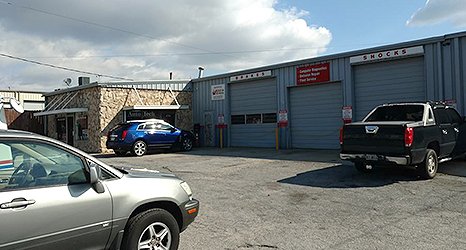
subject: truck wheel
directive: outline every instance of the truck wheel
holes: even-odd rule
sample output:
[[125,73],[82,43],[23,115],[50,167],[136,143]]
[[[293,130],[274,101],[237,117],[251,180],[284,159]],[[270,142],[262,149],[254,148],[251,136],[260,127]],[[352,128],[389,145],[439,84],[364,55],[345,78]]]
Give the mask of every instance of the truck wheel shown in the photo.
[[438,159],[437,155],[435,151],[431,149],[427,149],[425,159],[420,165],[418,165],[417,169],[421,177],[425,179],[432,179],[436,175],[438,168]]
[[367,168],[365,163],[361,162],[355,162],[354,164],[356,169],[360,172],[365,173],[369,173],[373,170]]
[[178,225],[174,217],[168,212],[162,209],[152,209],[141,213],[130,219],[125,229],[125,233],[123,237],[121,249],[135,250],[142,249],[166,249],[173,250],[178,249],[179,241],[179,234],[180,234]]

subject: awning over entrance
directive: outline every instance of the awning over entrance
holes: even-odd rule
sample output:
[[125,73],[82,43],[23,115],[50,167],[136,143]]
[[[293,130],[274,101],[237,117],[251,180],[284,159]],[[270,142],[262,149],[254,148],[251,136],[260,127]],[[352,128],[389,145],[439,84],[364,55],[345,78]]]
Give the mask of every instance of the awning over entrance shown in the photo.
[[84,112],[88,112],[88,108],[66,108],[64,109],[60,109],[56,110],[46,111],[35,113],[34,112],[34,116],[44,116],[58,114],[75,113]]
[[123,110],[127,111],[130,110],[187,110],[189,109],[189,105],[136,105],[134,106],[128,106],[123,108]]

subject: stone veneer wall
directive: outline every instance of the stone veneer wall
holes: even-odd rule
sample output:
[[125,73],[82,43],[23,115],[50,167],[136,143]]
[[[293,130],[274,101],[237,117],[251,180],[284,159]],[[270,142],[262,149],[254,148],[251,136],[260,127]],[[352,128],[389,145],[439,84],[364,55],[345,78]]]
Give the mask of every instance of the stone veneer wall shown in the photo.
[[[100,128],[99,114],[100,110],[100,90],[96,87],[78,90],[78,93],[65,108],[88,108],[88,113],[82,113],[72,114],[74,118],[74,129],[75,133],[74,146],[86,152],[101,152],[101,145],[99,144]],[[77,116],[81,116],[83,115],[87,115],[88,121],[88,140],[76,140],[77,128],[76,120]],[[56,124],[56,118],[61,117],[66,117],[67,114],[60,114],[56,115],[51,115],[47,116],[47,136],[57,139],[58,138]],[[46,103],[50,102],[55,97],[60,97],[65,96],[70,92],[46,97]],[[75,94],[75,91],[71,93]]]
[[[100,87],[100,144],[101,152],[111,152],[105,146],[107,132],[119,123],[123,122],[124,116],[123,108],[127,106],[144,105],[176,105],[176,102],[170,92],[165,90],[160,90],[138,89],[137,92],[133,89],[125,88]],[[192,93],[183,91],[173,91],[180,105],[188,105],[190,110],[177,110],[175,116],[177,127],[187,130],[191,130],[193,126],[192,119]],[[140,101],[137,94],[142,100]]]

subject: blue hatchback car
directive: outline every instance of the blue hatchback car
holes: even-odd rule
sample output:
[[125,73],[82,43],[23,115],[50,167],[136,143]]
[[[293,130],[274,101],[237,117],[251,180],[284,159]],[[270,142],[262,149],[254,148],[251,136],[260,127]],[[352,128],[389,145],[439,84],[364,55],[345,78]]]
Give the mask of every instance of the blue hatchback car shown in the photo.
[[156,119],[152,119],[148,120],[140,120],[130,121],[118,125],[109,131],[106,144],[108,149],[113,149],[116,155],[122,156],[127,154],[129,152],[136,156],[141,156],[147,153],[148,149],[158,148],[177,149],[185,151],[188,151],[192,149],[194,137],[191,132],[179,129],[162,120]]

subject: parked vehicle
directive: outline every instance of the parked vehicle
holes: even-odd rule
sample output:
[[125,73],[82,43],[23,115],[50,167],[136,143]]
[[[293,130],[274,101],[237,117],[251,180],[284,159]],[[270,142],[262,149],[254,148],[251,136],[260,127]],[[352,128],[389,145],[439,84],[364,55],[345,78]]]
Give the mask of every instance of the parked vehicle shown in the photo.
[[356,169],[365,172],[369,171],[373,166],[382,165],[392,165],[415,166],[423,178],[433,178],[437,172],[439,163],[463,156],[466,152],[466,122],[453,107],[440,103],[428,103],[398,103],[381,105],[372,110],[362,121],[344,125],[340,133],[341,159],[354,162]]
[[90,155],[63,143],[52,139],[27,132],[0,130],[0,216],[0,249],[163,249],[177,249],[179,242],[179,235],[198,215],[199,202],[195,199],[188,184],[172,174],[163,174],[156,171],[129,168],[119,169],[108,166]]
[[179,149],[184,151],[188,151],[192,149],[194,138],[194,136],[191,132],[182,130],[174,127],[165,121],[157,119],[152,119],[148,120],[140,120],[130,121],[120,124],[109,131],[106,144],[108,149],[113,149],[116,155],[122,156],[127,154],[129,152],[136,156],[143,156],[149,149],[160,148],[168,148]]

